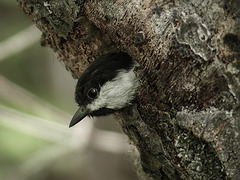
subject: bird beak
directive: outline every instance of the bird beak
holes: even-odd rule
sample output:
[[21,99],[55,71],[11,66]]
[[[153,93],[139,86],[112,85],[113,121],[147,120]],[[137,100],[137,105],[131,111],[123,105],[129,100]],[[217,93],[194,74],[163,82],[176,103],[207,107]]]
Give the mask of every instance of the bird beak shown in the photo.
[[89,111],[88,110],[88,109],[84,107],[80,107],[74,115],[72,119],[71,120],[70,125],[69,123],[69,127],[71,127],[78,123],[80,121],[85,117],[87,116]]

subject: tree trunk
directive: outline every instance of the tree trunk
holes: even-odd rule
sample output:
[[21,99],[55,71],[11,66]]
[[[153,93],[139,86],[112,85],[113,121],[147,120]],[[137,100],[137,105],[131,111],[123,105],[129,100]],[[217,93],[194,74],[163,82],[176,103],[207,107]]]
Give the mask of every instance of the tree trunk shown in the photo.
[[42,45],[50,47],[59,54],[59,59],[65,63],[67,70],[71,71],[74,77],[79,77],[89,63],[103,54],[120,50],[128,53],[142,65],[135,71],[141,83],[137,98],[137,105],[126,109],[118,116],[124,131],[135,144],[140,153],[143,170],[155,179],[168,179],[172,180],[189,179],[230,179],[237,180],[240,176],[240,80],[240,0],[183,0],[179,1],[169,0],[160,1],[122,0],[90,0],[86,1],[62,0],[43,1],[39,0],[18,0],[20,6],[23,10],[33,21],[42,32]]

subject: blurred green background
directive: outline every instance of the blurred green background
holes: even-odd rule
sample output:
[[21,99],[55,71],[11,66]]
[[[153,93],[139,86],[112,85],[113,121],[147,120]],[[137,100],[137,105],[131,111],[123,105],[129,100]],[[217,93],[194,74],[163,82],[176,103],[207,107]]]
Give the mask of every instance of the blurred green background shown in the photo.
[[77,108],[77,106],[74,101],[74,90],[76,81],[71,76],[70,72],[67,72],[63,64],[56,59],[57,55],[53,53],[50,49],[41,47],[39,41],[41,33],[19,9],[15,0],[1,0],[0,3],[0,112],[0,179],[9,180],[52,180],[56,179],[61,180],[129,180],[137,179],[134,168],[131,164],[139,162],[132,155],[135,150],[127,141],[127,137],[121,133],[120,129],[112,117],[96,119],[86,119],[74,127],[69,129],[68,126],[71,116]]

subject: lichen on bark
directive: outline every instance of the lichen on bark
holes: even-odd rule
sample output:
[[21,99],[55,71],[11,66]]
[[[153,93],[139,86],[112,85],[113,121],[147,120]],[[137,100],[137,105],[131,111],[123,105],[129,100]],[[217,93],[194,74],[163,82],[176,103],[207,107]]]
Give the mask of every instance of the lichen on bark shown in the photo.
[[229,179],[238,180],[240,173],[240,151],[239,147],[240,139],[240,53],[240,5],[238,1],[207,0],[201,1],[195,0],[171,1],[173,0],[159,1],[122,0],[110,1],[105,0],[99,1],[92,0],[86,1],[61,1],[18,0],[21,8],[30,17],[43,33],[42,40],[42,45],[50,47],[58,53],[59,57],[65,64],[67,69],[71,71],[74,77],[79,77],[82,72],[95,58],[107,53],[121,50],[127,52],[140,63],[140,67],[135,70],[141,85],[138,91],[137,100],[137,105],[126,109],[118,117],[124,131],[139,149],[143,170],[156,179]]

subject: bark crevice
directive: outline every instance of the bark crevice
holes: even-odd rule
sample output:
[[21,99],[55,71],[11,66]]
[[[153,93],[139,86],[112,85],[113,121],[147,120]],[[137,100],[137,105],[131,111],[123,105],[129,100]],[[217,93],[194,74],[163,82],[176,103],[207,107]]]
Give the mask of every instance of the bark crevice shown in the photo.
[[59,59],[65,63],[67,70],[71,71],[74,77],[79,77],[86,67],[96,58],[104,54],[121,50],[127,52],[140,63],[140,67],[135,70],[141,84],[138,92],[137,105],[125,111],[132,111],[132,113],[122,112],[119,118],[124,131],[136,145],[140,153],[143,170],[156,179],[239,179],[240,171],[240,151],[239,147],[240,139],[240,40],[240,3],[234,0],[174,1],[170,0],[164,1],[139,1],[135,0],[97,1],[62,1],[52,0],[47,3],[39,0],[18,0],[20,6],[43,33],[42,44],[51,48],[58,53]]

